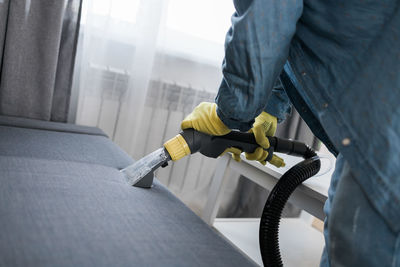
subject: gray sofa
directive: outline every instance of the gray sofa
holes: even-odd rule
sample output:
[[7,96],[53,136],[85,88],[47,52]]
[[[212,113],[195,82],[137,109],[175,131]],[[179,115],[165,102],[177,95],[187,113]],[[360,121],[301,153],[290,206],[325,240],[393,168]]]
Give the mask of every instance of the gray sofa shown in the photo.
[[100,129],[75,125],[0,116],[0,266],[251,266],[255,264],[212,230],[156,180],[153,189],[145,189],[128,186],[119,170],[132,163],[132,159],[120,149]]

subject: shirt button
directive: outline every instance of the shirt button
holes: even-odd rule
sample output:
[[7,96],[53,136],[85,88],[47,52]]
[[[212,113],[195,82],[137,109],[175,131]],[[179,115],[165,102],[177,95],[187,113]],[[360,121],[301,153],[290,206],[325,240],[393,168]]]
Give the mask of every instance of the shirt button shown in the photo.
[[302,77],[303,76],[307,75],[307,73],[303,71],[304,72],[301,72]]
[[323,106],[325,108],[329,107],[328,106],[328,103],[324,103]]
[[348,138],[344,138],[342,141],[342,143],[344,146],[348,146],[351,142],[352,141]]

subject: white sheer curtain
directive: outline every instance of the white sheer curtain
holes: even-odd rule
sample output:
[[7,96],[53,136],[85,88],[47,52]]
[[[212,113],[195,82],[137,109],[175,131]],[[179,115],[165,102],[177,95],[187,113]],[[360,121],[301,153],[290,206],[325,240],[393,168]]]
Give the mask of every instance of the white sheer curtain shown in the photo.
[[[84,0],[79,47],[74,85],[79,93],[75,123],[100,127],[119,145],[136,159],[162,146],[163,142],[179,132],[180,121],[201,101],[213,101],[222,77],[220,67],[223,57],[223,45],[226,32],[230,25],[230,17],[234,10],[231,0],[95,0]],[[197,155],[193,155],[157,172],[157,177],[194,210],[199,213],[205,200],[210,180],[216,161]]]

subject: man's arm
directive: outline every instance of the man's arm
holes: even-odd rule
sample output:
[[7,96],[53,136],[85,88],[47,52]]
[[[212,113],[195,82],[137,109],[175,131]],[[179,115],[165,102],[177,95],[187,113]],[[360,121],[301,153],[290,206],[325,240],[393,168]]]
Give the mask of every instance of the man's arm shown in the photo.
[[[296,24],[302,12],[303,0],[284,0],[280,1],[260,0],[234,0],[236,12],[232,17],[232,25],[226,36],[225,47],[225,58],[223,64],[223,79],[216,99],[218,116],[229,128],[246,131],[251,128],[255,117],[265,110],[270,110],[281,120],[283,112],[276,109],[280,106],[268,101],[271,95],[274,84],[286,61],[291,40],[296,30]],[[283,95],[280,88],[272,96],[278,100],[282,100],[286,94]],[[289,105],[281,105],[287,110]]]
[[272,92],[264,111],[276,117],[277,117],[278,123],[279,123],[285,120],[287,116],[291,114],[292,105],[281,82],[279,78],[278,78],[272,90]]

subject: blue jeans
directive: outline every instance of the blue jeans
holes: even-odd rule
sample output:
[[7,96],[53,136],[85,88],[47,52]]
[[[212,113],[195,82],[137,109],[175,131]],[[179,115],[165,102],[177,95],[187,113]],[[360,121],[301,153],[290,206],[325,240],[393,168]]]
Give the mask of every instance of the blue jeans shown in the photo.
[[324,232],[325,240],[325,247],[322,255],[320,267],[331,266],[400,266],[400,234],[391,231],[387,224],[371,204],[367,196],[359,185],[346,160],[340,154],[337,159],[335,172],[333,174],[327,200],[324,209],[326,215]]

